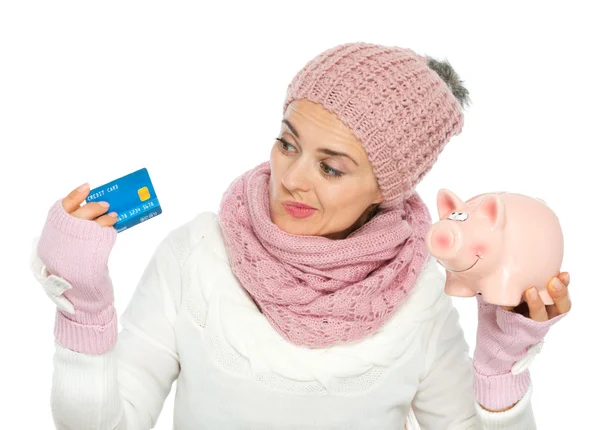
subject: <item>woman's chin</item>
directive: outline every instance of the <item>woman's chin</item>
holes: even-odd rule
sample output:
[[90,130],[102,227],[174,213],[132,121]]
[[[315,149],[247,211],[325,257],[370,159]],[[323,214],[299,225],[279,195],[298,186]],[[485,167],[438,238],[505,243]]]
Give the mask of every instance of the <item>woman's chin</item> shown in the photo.
[[308,231],[307,225],[311,222],[306,219],[302,219],[296,218],[288,214],[276,214],[270,218],[272,218],[272,222],[280,229],[290,234],[299,235],[308,235],[312,234]]

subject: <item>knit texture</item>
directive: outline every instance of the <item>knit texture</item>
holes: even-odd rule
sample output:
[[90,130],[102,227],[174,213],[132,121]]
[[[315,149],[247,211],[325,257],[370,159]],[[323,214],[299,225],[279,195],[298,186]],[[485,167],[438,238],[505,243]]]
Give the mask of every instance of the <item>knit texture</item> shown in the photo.
[[512,371],[514,364],[525,356],[530,348],[534,347],[543,340],[552,325],[564,317],[567,313],[562,314],[543,322],[538,322],[514,312],[506,311],[499,306],[486,303],[481,296],[477,294],[478,310],[478,324],[476,344],[473,361],[474,371],[474,390],[477,401],[487,409],[497,410],[509,407],[516,403],[525,395],[531,383],[529,369],[518,373]]
[[[358,42],[339,45],[323,52],[310,61],[300,70],[289,84],[283,108],[284,112],[293,100],[304,98],[320,104],[340,118],[363,144],[384,197],[381,207],[399,205],[413,193],[415,187],[432,167],[442,149],[452,136],[461,132],[464,121],[460,103],[442,77],[428,65],[428,58],[419,55],[409,49]],[[450,84],[457,81],[454,73]]]
[[60,344],[73,351],[91,354],[102,354],[113,347],[117,339],[117,321],[112,284],[109,274],[107,264],[110,252],[116,241],[117,231],[112,227],[102,227],[94,221],[78,219],[65,212],[61,199],[55,202],[50,209],[38,243],[37,251],[49,274],[59,276],[71,284],[72,288],[64,291],[63,296],[72,303],[75,313],[71,314],[57,309],[55,324],[55,337]]
[[272,222],[270,217],[269,194],[270,162],[264,162],[236,178],[224,194],[218,214],[232,271],[276,330],[283,336],[295,344],[311,347],[324,347],[361,338],[377,330],[390,317],[412,289],[428,255],[425,239],[431,220],[427,207],[416,193],[406,200],[402,206],[381,211],[371,220],[342,240],[335,240],[320,236],[296,235],[285,232]]

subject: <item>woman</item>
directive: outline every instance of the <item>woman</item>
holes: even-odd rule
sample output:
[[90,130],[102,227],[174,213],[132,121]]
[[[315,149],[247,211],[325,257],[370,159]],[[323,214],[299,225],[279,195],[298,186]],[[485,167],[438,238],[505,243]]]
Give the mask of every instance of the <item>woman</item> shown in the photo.
[[122,317],[119,334],[107,261],[116,239],[115,218],[99,202],[81,205],[90,190],[86,183],[52,206],[37,247],[36,273],[58,306],[55,328],[56,346],[52,399],[53,416],[59,429],[152,429],[173,383],[177,379],[174,429],[250,429],[396,429],[402,427],[411,411],[424,429],[534,429],[528,361],[551,326],[569,311],[568,274],[560,273],[559,289],[547,287],[556,304],[546,308],[538,297],[527,295],[524,314],[486,304],[479,298],[478,342],[471,362],[455,308],[443,292],[444,276],[428,253],[424,239],[432,219],[414,187],[430,169],[447,141],[463,129],[462,105],[468,103],[468,93],[449,64],[423,57],[408,49],[360,43],[335,46],[315,57],[295,76],[288,88],[280,131],[268,160],[236,178],[224,194],[218,213],[205,212],[170,233],[158,247]]

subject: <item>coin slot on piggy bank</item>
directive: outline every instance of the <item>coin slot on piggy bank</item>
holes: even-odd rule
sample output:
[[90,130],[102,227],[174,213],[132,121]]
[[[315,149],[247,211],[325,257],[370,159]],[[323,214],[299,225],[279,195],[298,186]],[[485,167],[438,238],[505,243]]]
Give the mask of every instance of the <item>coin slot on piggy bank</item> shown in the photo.
[[427,233],[426,241],[429,252],[446,271],[445,291],[449,296],[470,297],[480,292],[487,303],[505,306],[515,306],[522,302],[524,292],[531,287],[536,287],[545,304],[553,304],[546,288],[549,281],[560,273],[564,250],[563,233],[557,216],[543,200],[521,194],[506,192],[495,192],[478,195],[464,202],[452,192],[446,189],[440,189],[437,196],[437,207],[439,221],[433,224]]

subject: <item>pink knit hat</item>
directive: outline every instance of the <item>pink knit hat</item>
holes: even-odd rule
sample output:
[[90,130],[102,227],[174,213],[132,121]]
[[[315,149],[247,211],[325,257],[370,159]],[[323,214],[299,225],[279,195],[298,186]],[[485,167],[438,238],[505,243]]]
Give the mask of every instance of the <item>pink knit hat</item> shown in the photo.
[[295,99],[306,99],[319,103],[326,109],[336,114],[351,130],[362,143],[367,153],[384,198],[381,207],[397,205],[410,196],[416,186],[433,165],[442,149],[452,136],[460,133],[464,122],[462,106],[468,103],[468,92],[448,62],[440,62],[429,57],[423,57],[408,49],[359,42],[339,45],[323,52],[308,62],[295,76],[288,87],[283,110]]

